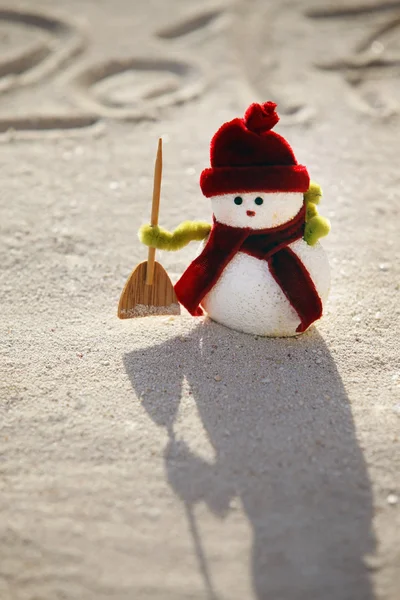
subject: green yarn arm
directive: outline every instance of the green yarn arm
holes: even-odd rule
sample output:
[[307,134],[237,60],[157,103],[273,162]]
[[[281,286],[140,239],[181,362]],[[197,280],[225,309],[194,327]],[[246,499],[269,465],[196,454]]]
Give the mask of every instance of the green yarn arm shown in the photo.
[[322,190],[320,186],[316,182],[312,181],[310,181],[309,189],[305,192],[304,196],[304,200],[307,206],[310,202],[315,205],[319,204],[319,203],[322,198]]
[[317,207],[314,203],[310,202],[307,204],[306,205],[306,215],[305,219],[307,223],[309,221],[314,217],[319,215]]
[[192,241],[201,241],[208,236],[211,229],[211,224],[204,222],[186,221],[182,223],[171,233],[159,226],[143,225],[139,230],[138,235],[141,242],[146,245],[161,250],[176,251],[186,246]]
[[304,200],[306,207],[306,224],[304,234],[304,239],[308,245],[312,246],[316,244],[320,238],[325,237],[330,232],[330,225],[329,221],[318,213],[317,206],[321,200],[322,196],[322,191],[320,186],[315,182],[311,182],[308,190],[304,195]]
[[309,220],[306,224],[304,234],[304,239],[308,245],[312,246],[316,244],[320,238],[324,237],[329,234],[330,228],[330,224],[328,220],[320,215],[316,215]]

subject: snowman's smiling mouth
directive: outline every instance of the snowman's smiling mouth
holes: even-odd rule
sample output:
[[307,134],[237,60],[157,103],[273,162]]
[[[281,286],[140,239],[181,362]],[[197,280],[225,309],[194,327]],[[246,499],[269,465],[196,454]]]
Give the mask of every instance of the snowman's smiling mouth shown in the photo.
[[249,217],[252,217],[256,215],[255,211],[249,210],[247,210],[246,213]]

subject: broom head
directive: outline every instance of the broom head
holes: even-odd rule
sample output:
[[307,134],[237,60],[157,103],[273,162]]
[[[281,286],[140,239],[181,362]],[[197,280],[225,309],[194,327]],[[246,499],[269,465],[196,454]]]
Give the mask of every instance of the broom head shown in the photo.
[[121,295],[118,308],[118,317],[123,319],[148,316],[153,315],[180,315],[180,307],[172,284],[167,273],[160,263],[154,262],[154,270],[153,281],[151,285],[146,284],[147,260],[138,265],[132,272],[126,283]]

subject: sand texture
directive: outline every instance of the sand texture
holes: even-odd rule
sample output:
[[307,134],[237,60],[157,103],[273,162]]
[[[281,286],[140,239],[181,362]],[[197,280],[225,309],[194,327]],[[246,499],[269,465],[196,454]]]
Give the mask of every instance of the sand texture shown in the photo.
[[[11,0],[0,3],[0,160],[1,164],[0,229],[0,600],[398,600],[400,596],[400,428],[399,301],[400,2],[379,0],[302,1],[225,0],[218,3],[189,0]],[[208,144],[222,122],[241,115],[251,101],[276,100],[282,118],[277,128],[292,144],[297,158],[325,190],[320,212],[332,221],[332,232],[323,242],[332,266],[332,289],[324,319],[305,335],[294,339],[264,339],[235,332],[206,319],[187,315],[118,320],[116,314],[120,292],[133,267],[148,255],[137,239],[137,227],[149,220],[155,152],[159,135],[165,140],[160,225],[170,230],[186,219],[211,220],[209,201],[202,197],[198,183],[201,170],[209,165]],[[157,258],[175,282],[197,250],[194,244],[176,253],[157,252]]]

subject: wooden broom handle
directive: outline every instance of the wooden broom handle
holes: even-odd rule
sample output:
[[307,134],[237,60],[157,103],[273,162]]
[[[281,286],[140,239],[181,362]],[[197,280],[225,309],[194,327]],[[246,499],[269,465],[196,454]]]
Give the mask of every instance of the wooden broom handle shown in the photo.
[[[158,225],[158,221],[160,200],[161,182],[162,176],[162,139],[159,138],[154,174],[153,194],[151,218],[151,226],[153,227]],[[146,285],[152,285],[153,283],[156,248],[150,247],[148,252],[148,256],[146,274]]]

